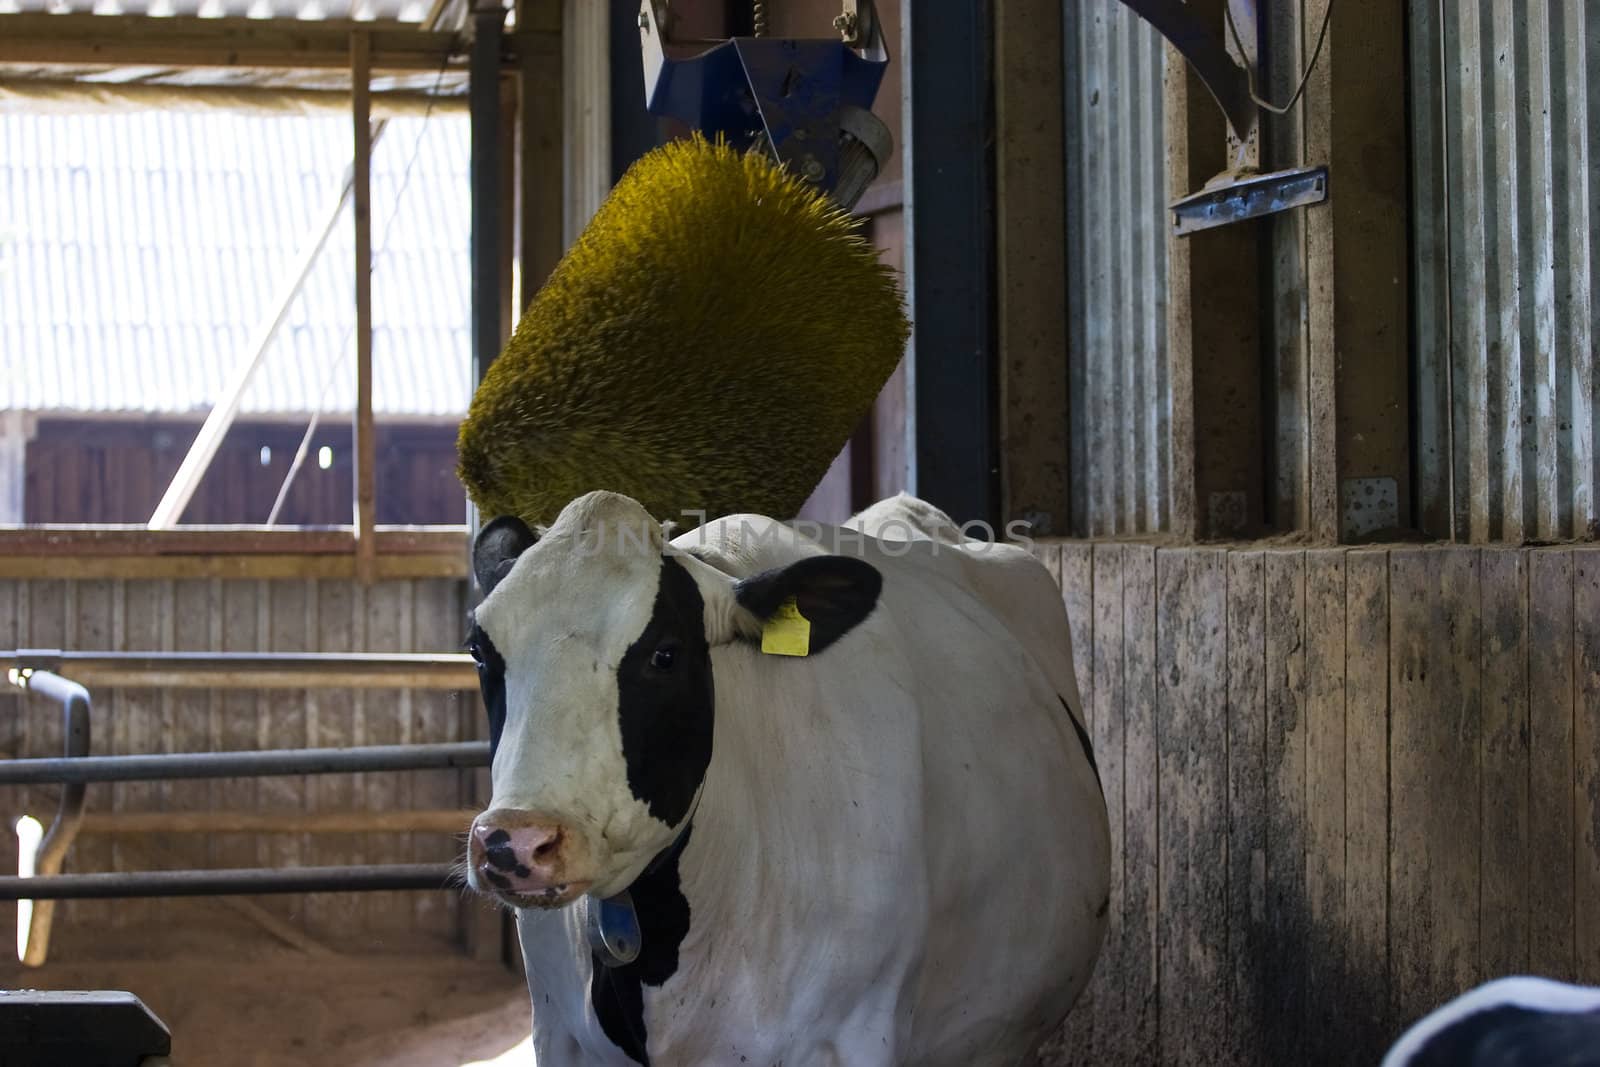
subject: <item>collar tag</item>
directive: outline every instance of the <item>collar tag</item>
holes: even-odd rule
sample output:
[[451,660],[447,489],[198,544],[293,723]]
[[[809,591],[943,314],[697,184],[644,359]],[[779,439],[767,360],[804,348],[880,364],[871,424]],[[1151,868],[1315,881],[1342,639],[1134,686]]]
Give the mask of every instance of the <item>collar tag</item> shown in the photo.
[[774,614],[763,624],[762,639],[762,652],[766,654],[804,657],[809,654],[810,622],[800,613],[795,598],[791,596],[782,603]]
[[633,963],[638,958],[643,941],[636,912],[629,891],[624,890],[615,896],[603,899],[585,897],[587,939],[594,955],[606,967],[613,968]]

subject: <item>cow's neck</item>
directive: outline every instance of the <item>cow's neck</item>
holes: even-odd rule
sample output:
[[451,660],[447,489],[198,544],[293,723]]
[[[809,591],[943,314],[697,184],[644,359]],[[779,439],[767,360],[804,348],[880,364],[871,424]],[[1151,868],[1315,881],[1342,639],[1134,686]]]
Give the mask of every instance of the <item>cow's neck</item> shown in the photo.
[[671,843],[652,858],[638,878],[619,894],[604,900],[586,899],[587,914],[585,925],[590,948],[598,965],[613,968],[632,964],[642,952],[644,934],[634,893],[658,892],[655,875],[668,865],[676,866],[690,835],[701,794],[697,794],[689,814]]

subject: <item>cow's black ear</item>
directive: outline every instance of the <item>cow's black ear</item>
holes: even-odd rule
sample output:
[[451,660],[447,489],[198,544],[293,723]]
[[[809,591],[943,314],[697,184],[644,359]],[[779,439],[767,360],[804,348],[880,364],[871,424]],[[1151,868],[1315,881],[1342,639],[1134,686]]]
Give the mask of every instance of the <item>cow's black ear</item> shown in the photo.
[[734,590],[737,603],[757,619],[763,621],[772,618],[789,598],[793,598],[800,613],[810,624],[810,654],[819,653],[864,620],[876,606],[882,587],[882,576],[875,567],[858,558],[831,555],[806,558],[788,566],[767,571],[737,582]]
[[473,543],[472,558],[474,576],[483,595],[487,596],[510,570],[519,556],[537,542],[537,536],[522,519],[514,516],[501,516],[492,520],[479,531]]

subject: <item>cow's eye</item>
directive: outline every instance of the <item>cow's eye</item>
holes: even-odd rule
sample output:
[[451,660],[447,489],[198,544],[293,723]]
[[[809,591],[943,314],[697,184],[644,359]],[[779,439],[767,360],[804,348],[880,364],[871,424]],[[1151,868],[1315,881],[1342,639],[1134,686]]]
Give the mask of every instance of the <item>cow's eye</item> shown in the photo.
[[676,649],[671,646],[663,646],[656,649],[651,656],[650,664],[653,669],[660,671],[669,671],[674,667],[676,656]]
[[484,652],[481,643],[475,638],[470,638],[465,645],[466,650],[476,663],[479,668],[484,667]]

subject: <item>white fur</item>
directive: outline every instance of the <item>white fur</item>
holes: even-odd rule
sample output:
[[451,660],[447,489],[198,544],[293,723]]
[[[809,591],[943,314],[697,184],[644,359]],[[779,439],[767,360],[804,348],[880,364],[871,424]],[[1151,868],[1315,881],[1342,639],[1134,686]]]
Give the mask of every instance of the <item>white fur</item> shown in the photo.
[[[644,993],[651,1062],[667,1065],[994,1065],[1018,1063],[1059,1021],[1087,982],[1103,936],[1110,842],[1104,803],[1058,693],[1081,715],[1063,603],[1044,567],[1015,546],[962,544],[950,520],[920,501],[900,497],[809,540],[770,519],[742,515],[689,532],[672,542],[707,559],[682,558],[704,595],[717,690],[714,751],[680,872],[693,919],[672,979]],[[585,825],[607,885],[629,879],[676,831],[651,818],[627,792],[608,669],[647,617],[656,582],[647,562],[563,560],[548,535],[483,604],[493,632],[516,633],[508,662],[508,720],[494,770],[496,803],[541,810]],[[731,593],[734,579],[802,558],[835,551],[868,559],[885,577],[881,603],[866,621],[816,658],[764,657]],[[633,1064],[604,1035],[589,1009],[590,958],[578,909],[518,913],[541,1066]],[[538,651],[556,641],[559,657]]]

